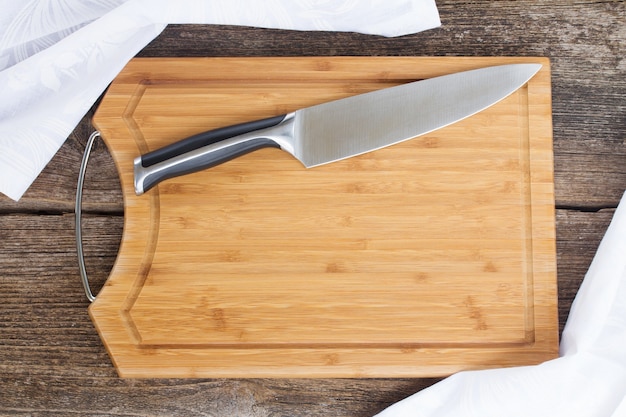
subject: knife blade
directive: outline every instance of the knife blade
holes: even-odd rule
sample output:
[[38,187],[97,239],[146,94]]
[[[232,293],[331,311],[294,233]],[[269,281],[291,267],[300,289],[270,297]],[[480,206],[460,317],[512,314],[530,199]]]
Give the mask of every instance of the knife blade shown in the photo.
[[140,195],[167,179],[209,168],[250,152],[267,147],[279,148],[291,154],[307,168],[333,162],[372,151],[423,135],[466,118],[487,108],[503,99],[528,82],[541,69],[541,64],[528,63],[495,66],[431,78],[341,99],[305,108],[287,114],[212,130],[192,136],[135,158],[134,163],[134,182],[136,195]]

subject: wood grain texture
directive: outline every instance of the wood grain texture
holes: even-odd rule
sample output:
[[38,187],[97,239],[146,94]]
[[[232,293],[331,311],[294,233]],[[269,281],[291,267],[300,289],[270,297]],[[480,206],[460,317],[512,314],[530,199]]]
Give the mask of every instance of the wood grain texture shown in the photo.
[[[556,271],[550,81],[549,60],[542,58],[407,58],[310,57],[292,58],[135,59],[118,75],[94,116],[94,124],[109,146],[120,173],[125,203],[125,231],[115,269],[89,312],[121,375],[130,377],[271,376],[277,377],[440,376],[463,370],[539,363],[557,356]],[[135,196],[132,169],[135,156],[209,129],[264,118],[335,99],[439,75],[512,62],[542,62],[543,68],[522,88],[490,108],[444,129],[380,150],[308,170],[283,151],[261,150],[212,169],[166,181],[146,195]]]
[[[76,177],[84,144],[90,132],[93,112],[89,112],[19,204],[0,196],[0,273],[0,315],[0,416],[103,416],[150,415],[154,416],[245,415],[371,416],[394,402],[435,383],[439,379],[281,379],[127,380],[118,378],[88,316],[75,261],[72,216]],[[166,56],[439,55],[548,56],[552,64],[553,118],[554,129],[559,311],[561,329],[565,322],[571,303],[626,185],[625,111],[626,81],[624,63],[626,7],[624,1],[456,1],[437,0],[443,27],[414,35],[391,39],[353,34],[294,32],[232,27],[198,26],[172,26],[141,52],[141,56]],[[85,206],[94,217],[94,228],[85,231],[85,244],[89,253],[88,263],[96,292],[109,274],[122,235],[123,201],[116,168],[103,143],[97,141],[90,169],[86,184]]]

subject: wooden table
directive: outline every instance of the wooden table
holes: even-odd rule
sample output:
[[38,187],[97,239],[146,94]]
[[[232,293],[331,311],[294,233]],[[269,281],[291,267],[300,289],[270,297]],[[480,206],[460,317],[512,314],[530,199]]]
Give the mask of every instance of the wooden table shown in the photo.
[[[282,379],[120,380],[89,318],[78,271],[74,237],[74,200],[77,175],[86,140],[91,131],[91,110],[19,203],[0,196],[0,415],[178,415],[249,415],[366,416],[375,414],[391,404],[439,381],[435,379]],[[540,2],[458,2],[439,0],[442,28],[399,38],[386,38],[349,33],[299,32],[220,26],[171,26],[141,52],[139,56],[265,56],[360,55],[547,56],[552,64],[559,309],[562,330],[574,297],[626,185],[625,101],[626,81],[623,55],[626,48],[626,6],[622,1]],[[88,269],[95,291],[102,286],[114,262],[122,232],[123,206],[117,173],[106,147],[99,141],[93,151],[84,194],[84,240]]]

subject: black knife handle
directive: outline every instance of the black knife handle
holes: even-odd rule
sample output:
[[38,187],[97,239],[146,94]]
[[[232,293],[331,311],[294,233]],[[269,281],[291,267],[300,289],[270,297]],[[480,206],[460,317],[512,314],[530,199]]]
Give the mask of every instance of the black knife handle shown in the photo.
[[150,152],[141,156],[141,165],[146,168],[177,156],[214,143],[236,136],[277,125],[285,119],[286,115],[281,115],[274,117],[233,125],[203,132]]
[[140,195],[167,179],[195,172],[215,166],[259,149],[269,147],[282,148],[285,143],[289,144],[293,133],[289,128],[290,124],[285,122],[289,115],[282,115],[274,117],[244,123],[200,133],[138,157],[134,162],[135,194]]

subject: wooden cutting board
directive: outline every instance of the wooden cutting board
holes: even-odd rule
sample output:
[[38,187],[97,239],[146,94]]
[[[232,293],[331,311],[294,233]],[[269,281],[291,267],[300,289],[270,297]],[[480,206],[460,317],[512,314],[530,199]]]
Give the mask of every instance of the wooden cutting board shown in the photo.
[[[91,317],[121,377],[396,377],[443,376],[462,370],[535,364],[558,356],[558,339],[550,75],[549,62],[546,58],[302,57],[298,58],[246,58],[134,59],[118,76],[103,99],[93,121],[111,151],[121,177],[126,219],[120,251],[109,279],[90,309]],[[337,98],[458,71],[514,62],[540,62],[544,68],[523,88],[487,110],[441,130],[378,151],[308,170],[288,154],[276,149],[261,150],[212,169],[166,181],[143,196],[134,195],[132,161],[140,154],[205,130],[284,113]]]

